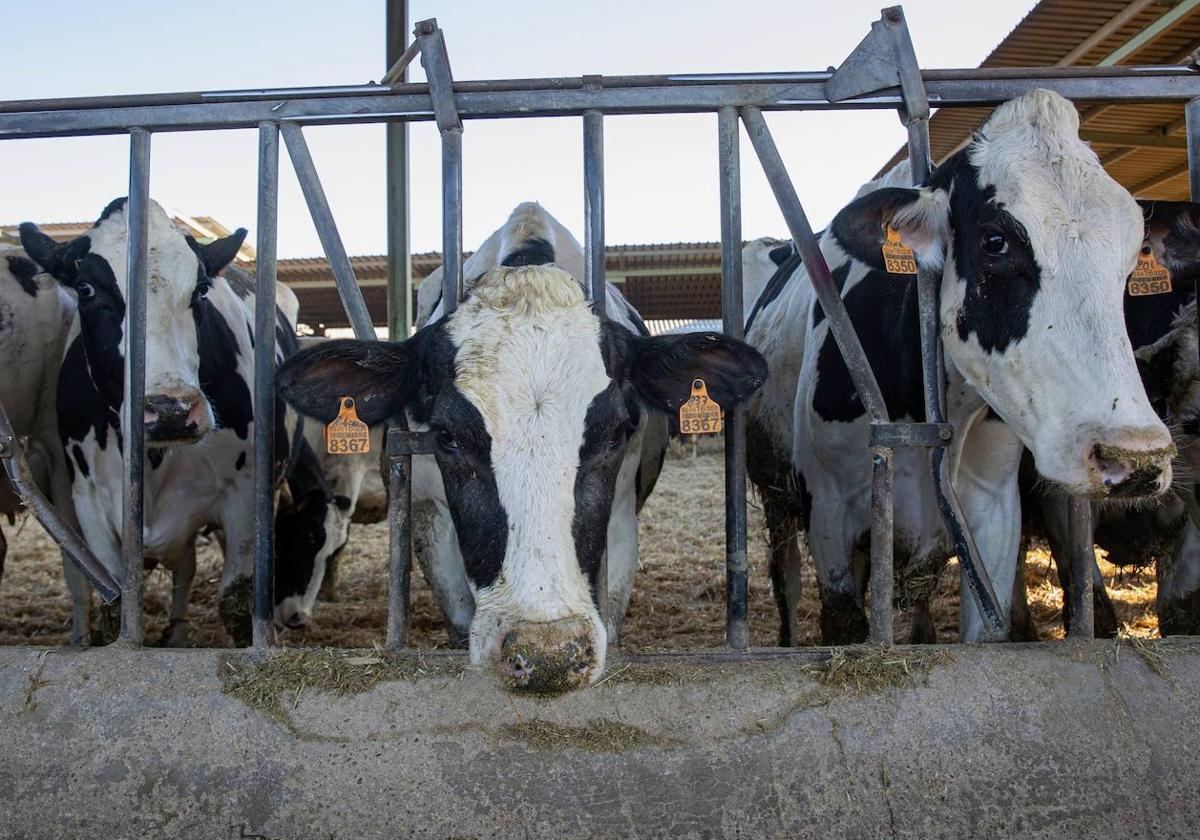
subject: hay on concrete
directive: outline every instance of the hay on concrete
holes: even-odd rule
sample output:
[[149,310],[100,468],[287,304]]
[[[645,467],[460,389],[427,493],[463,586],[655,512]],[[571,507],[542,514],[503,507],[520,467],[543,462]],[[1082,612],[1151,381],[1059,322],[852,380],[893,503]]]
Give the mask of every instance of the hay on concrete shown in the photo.
[[937,665],[950,661],[951,657],[948,650],[918,649],[895,649],[872,646],[834,648],[828,660],[807,668],[823,686],[859,695],[877,693],[893,688],[915,687],[927,683],[929,673]]
[[540,750],[553,751],[572,749],[600,753],[619,753],[641,748],[668,748],[682,743],[677,739],[649,733],[638,727],[606,719],[594,720],[580,726],[567,725],[535,719],[504,725],[497,730],[497,735],[505,739],[519,741]]

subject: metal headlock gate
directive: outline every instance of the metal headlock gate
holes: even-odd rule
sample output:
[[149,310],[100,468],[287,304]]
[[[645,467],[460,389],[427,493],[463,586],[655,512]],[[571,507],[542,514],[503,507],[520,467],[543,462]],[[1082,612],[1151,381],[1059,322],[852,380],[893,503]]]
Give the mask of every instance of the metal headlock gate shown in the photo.
[[[927,447],[939,506],[989,638],[1003,638],[1008,628],[950,482],[947,448],[955,431],[945,420],[938,306],[939,272],[920,271],[918,285],[926,423],[894,423],[763,115],[764,111],[896,109],[906,129],[914,184],[923,183],[930,169],[928,122],[931,107],[992,106],[1042,87],[1070,99],[1103,102],[1185,102],[1192,197],[1200,196],[1200,75],[1193,66],[920,70],[901,7],[887,8],[849,58],[835,72],[816,72],[565,78],[454,82],[443,33],[432,19],[416,24],[414,39],[380,84],[0,102],[0,139],[127,134],[131,139],[125,372],[122,576],[115,580],[35,486],[7,415],[0,405],[0,460],[20,497],[108,603],[121,597],[121,639],[141,645],[144,431],[139,407],[144,402],[148,199],[151,136],[156,132],[258,128],[259,146],[255,331],[271,336],[275,314],[279,141],[281,134],[357,338],[373,341],[375,333],[302,132],[304,126],[435,120],[442,139],[444,314],[463,299],[461,215],[463,120],[547,116],[582,116],[584,131],[585,287],[597,312],[605,311],[603,129],[606,114],[717,113],[724,332],[743,338],[742,304],[739,121],[747,130],[870,421],[873,458],[870,637],[875,644],[892,644],[893,534],[893,454],[895,447]],[[274,386],[274,342],[255,344],[254,428],[255,542],[253,605],[253,644],[272,645]],[[402,418],[387,434],[390,533],[388,646],[398,649],[407,646],[411,563],[411,476],[413,455],[433,453],[431,433],[408,430]],[[728,412],[725,446],[727,644],[736,651],[748,647],[745,408]],[[1075,497],[1070,502],[1072,636],[1093,635],[1090,502]],[[419,54],[428,84],[394,83]],[[606,567],[602,564],[597,591],[607,592]]]

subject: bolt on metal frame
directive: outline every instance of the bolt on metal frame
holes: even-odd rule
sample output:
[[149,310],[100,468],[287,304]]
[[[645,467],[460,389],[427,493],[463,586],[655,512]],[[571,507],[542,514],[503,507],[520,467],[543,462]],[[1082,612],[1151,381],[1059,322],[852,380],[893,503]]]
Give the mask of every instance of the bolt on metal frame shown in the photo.
[[[462,119],[579,115],[584,124],[585,287],[597,311],[604,312],[603,119],[606,114],[707,112],[717,114],[722,254],[722,299],[724,332],[742,338],[739,119],[760,160],[870,421],[873,460],[871,641],[892,644],[892,453],[896,446],[928,447],[940,507],[989,636],[1000,637],[1008,630],[949,481],[946,449],[954,430],[944,419],[936,273],[918,274],[926,423],[891,423],[876,381],[764,118],[763,111],[896,109],[907,130],[915,184],[929,174],[929,107],[992,106],[1040,87],[1074,100],[1186,102],[1192,196],[1200,195],[1200,76],[1193,67],[1030,68],[920,71],[901,7],[885,9],[867,37],[836,72],[820,72],[565,78],[454,82],[442,33],[433,19],[416,24],[414,39],[381,85],[122,96],[0,102],[0,139],[127,133],[131,137],[124,428],[126,458],[121,581],[114,580],[33,483],[7,416],[0,405],[0,460],[15,488],[66,554],[109,602],[121,595],[122,639],[140,645],[144,440],[136,406],[144,402],[146,242],[150,139],[152,132],[254,127],[259,131],[258,234],[255,323],[257,335],[272,335],[275,304],[279,136],[283,137],[356,337],[372,341],[376,336],[302,132],[303,126],[434,119],[442,138],[443,216],[443,314],[450,315],[462,298]],[[272,644],[273,519],[274,342],[259,341],[255,350],[255,541],[253,611],[254,645]],[[390,515],[388,647],[407,646],[411,573],[411,456],[433,453],[429,432],[411,431],[397,417],[385,444]],[[736,652],[748,647],[744,408],[727,412],[726,489],[727,644]],[[1073,636],[1092,634],[1090,508],[1085,499],[1071,501]],[[429,84],[392,84],[419,54]],[[604,567],[596,584],[600,610],[608,610]]]

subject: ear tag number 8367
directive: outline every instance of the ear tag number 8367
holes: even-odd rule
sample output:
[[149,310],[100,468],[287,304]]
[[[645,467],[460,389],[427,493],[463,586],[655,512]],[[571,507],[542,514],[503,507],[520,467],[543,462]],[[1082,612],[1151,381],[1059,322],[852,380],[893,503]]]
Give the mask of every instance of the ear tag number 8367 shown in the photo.
[[719,405],[708,394],[706,385],[703,379],[695,379],[692,384],[690,398],[679,407],[679,425],[681,434],[714,434],[722,431],[723,421],[723,413]]
[[327,452],[336,455],[362,454],[370,451],[369,427],[357,417],[354,398],[347,396],[339,397],[339,415],[325,427],[324,434]]

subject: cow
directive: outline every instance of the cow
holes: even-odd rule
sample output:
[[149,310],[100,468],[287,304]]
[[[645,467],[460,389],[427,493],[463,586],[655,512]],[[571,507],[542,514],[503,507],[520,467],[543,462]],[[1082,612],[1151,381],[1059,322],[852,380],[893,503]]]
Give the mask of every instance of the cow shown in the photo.
[[[880,386],[891,420],[924,420],[915,276],[887,273],[881,248],[892,239],[911,251],[918,266],[942,272],[938,296],[947,380],[947,418],[956,431],[949,455],[956,492],[1005,619],[1008,615],[1018,560],[1020,521],[1017,469],[1023,446],[1031,449],[1040,473],[1065,492],[1100,498],[1156,495],[1169,486],[1174,445],[1141,386],[1121,310],[1122,292],[1142,242],[1142,218],[1134,199],[1103,170],[1094,152],[1079,139],[1076,108],[1056,93],[1038,89],[997,107],[966,147],[952,156],[919,187],[910,188],[905,165],[862,190],[821,236],[821,248]],[[822,640],[828,644],[863,641],[867,634],[862,581],[853,556],[869,535],[871,471],[869,423],[822,312],[794,254],[767,283],[752,312],[746,335],[769,362],[772,377],[748,409],[748,469],[763,498],[771,539],[772,578],[781,612],[781,641],[792,644],[797,636],[795,608],[799,584],[798,530],[806,530],[820,585]],[[935,498],[928,458],[924,451],[900,449],[895,455],[895,543],[901,604],[926,599],[950,550]],[[961,598],[960,634],[965,641],[984,638],[983,619],[972,597]],[[931,639],[932,627],[914,623],[914,641]]]
[[[203,526],[218,528],[226,559],[220,581],[220,611],[227,630],[239,644],[249,643],[249,588],[254,540],[251,453],[254,420],[252,313],[219,273],[233,260],[246,234],[244,229],[204,245],[179,231],[157,202],[147,206],[146,395],[142,408],[146,444],[144,548],[148,563],[161,562],[174,576],[170,620],[161,641],[174,646],[187,643],[186,604],[195,569],[195,536]],[[111,201],[90,230],[69,242],[57,243],[28,221],[20,226],[21,243],[34,261],[77,295],[79,303],[58,378],[57,413],[61,444],[67,455],[73,503],[83,537],[99,560],[116,576],[121,576],[122,476],[123,337],[128,229],[126,198]],[[75,608],[71,641],[80,645],[89,635],[87,608],[91,593],[81,575],[67,571]],[[289,454],[283,409],[277,410],[276,462],[281,469]]]
[[[466,299],[448,316],[435,315],[409,339],[401,342],[330,341],[301,351],[279,369],[279,391],[298,410],[325,423],[332,420],[344,395],[355,398],[359,417],[371,427],[404,415],[411,427],[434,431],[433,476],[414,476],[414,494],[437,492],[436,504],[452,518],[449,547],[461,546],[461,554],[441,553],[434,559],[433,587],[459,578],[472,607],[466,627],[472,664],[493,667],[507,686],[517,691],[556,692],[580,688],[601,678],[609,639],[597,605],[605,600],[610,616],[623,612],[637,554],[626,549],[635,533],[635,484],[649,412],[673,412],[689,397],[693,379],[704,379],[713,398],[725,407],[742,403],[764,380],[767,368],[757,350],[715,332],[655,338],[638,333],[626,303],[610,288],[605,314],[594,313],[576,276],[554,264],[569,235],[539,204],[519,205],[488,249],[497,265],[471,278]],[[610,592],[596,592],[597,570],[607,548]]]
[[[69,525],[73,520],[70,507],[70,484],[65,457],[58,439],[58,426],[54,408],[57,376],[68,329],[76,308],[74,296],[62,288],[16,247],[0,246],[0,357],[6,361],[0,376],[0,403],[4,406],[17,437],[25,439],[25,453],[36,484],[56,507]],[[0,512],[11,517],[20,509],[20,501],[5,476],[0,472]],[[0,531],[0,577],[3,573],[7,547],[6,540]]]
[[[1160,630],[1164,635],[1200,633],[1200,545],[1188,500],[1195,498],[1200,453],[1195,448],[1200,413],[1194,296],[1200,273],[1200,205],[1189,202],[1139,201],[1145,222],[1142,255],[1151,255],[1170,271],[1170,289],[1153,294],[1129,294],[1135,287],[1127,284],[1124,302],[1124,320],[1144,386],[1154,408],[1171,429],[1180,453],[1176,463],[1173,491],[1149,502],[1097,502],[1092,505],[1094,542],[1106,551],[1109,562],[1121,567],[1155,565],[1159,573],[1158,599]],[[1066,498],[1039,483],[1029,457],[1022,462],[1022,494],[1027,533],[1044,532],[1065,590],[1069,579]],[[1097,566],[1092,565],[1096,635],[1114,637],[1120,625]],[[1071,618],[1070,600],[1064,597],[1063,622],[1069,630]]]

